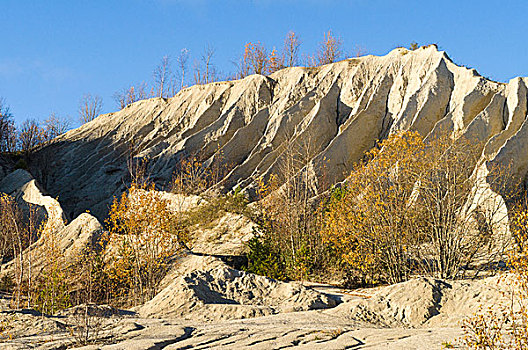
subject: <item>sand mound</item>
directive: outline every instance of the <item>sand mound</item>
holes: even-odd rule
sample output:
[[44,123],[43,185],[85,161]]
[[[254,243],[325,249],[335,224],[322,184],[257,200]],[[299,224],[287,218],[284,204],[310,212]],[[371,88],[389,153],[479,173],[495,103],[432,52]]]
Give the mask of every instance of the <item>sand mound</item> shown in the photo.
[[[299,283],[287,283],[233,269],[228,267],[215,259],[205,257],[193,257],[190,262],[185,263],[184,267],[188,271],[175,279],[155,297],[137,310],[142,317],[163,317],[210,321],[225,319],[236,319],[268,315],[277,313],[327,308],[336,306],[336,301],[326,295],[303,286]],[[193,271],[188,269],[192,265],[201,267]]]
[[508,293],[512,287],[511,276],[506,275],[499,277],[491,277],[480,280],[470,281],[444,281],[432,278],[420,277],[401,283],[385,287],[378,288],[369,295],[342,304],[330,312],[353,320],[367,322],[377,326],[400,327],[458,327],[463,319],[472,315],[479,310],[481,306],[499,305],[508,301]]

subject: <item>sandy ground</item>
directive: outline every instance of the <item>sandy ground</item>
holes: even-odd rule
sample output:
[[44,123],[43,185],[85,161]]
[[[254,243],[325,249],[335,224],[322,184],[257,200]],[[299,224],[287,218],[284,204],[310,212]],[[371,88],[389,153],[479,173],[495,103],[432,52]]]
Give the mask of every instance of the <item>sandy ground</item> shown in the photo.
[[[146,319],[127,317],[110,320],[99,332],[102,341],[110,343],[85,346],[81,349],[242,349],[282,349],[286,348],[311,349],[440,349],[447,343],[455,345],[457,340],[462,334],[460,328],[377,328],[367,323],[349,321],[322,311],[315,310],[295,313],[287,313],[249,319],[206,323],[196,323],[165,319]],[[1,349],[60,349],[80,346],[66,325],[69,321],[62,318],[46,318],[40,321],[42,327],[32,335],[22,336],[0,343]]]

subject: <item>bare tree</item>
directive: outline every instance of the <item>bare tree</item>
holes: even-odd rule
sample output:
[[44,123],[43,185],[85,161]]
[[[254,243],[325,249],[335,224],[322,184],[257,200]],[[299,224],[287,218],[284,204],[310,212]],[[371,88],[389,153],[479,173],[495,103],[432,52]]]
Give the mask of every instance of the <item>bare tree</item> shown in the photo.
[[335,62],[340,59],[343,53],[342,48],[342,42],[341,38],[333,35],[331,31],[324,34],[324,39],[320,44],[316,56],[316,61],[318,65],[322,65],[331,63]]
[[215,82],[216,78],[216,71],[214,66],[212,63],[212,59],[215,53],[215,50],[211,45],[207,44],[202,55],[202,61],[204,64],[205,69],[204,73],[205,79],[205,83]]
[[37,223],[35,209],[29,205],[28,211],[25,215],[14,198],[6,194],[0,194],[0,262],[11,260],[13,262],[14,286],[11,302],[13,307],[20,309],[25,286],[28,290],[27,306],[30,307],[31,299],[29,291],[32,286],[32,265],[30,252],[23,253],[26,248],[36,241],[37,233]]
[[299,57],[299,49],[302,42],[299,36],[295,32],[291,31],[287,35],[287,36],[284,42],[283,55],[283,64],[287,67],[292,67],[298,64]]
[[168,97],[171,87],[173,81],[173,77],[171,65],[171,61],[170,57],[166,55],[162,58],[160,63],[154,71],[153,75],[156,86],[155,86],[157,97],[165,98]]
[[80,102],[79,110],[80,120],[82,124],[89,122],[96,118],[101,112],[102,106],[102,101],[101,97],[97,96],[98,95],[85,94]]
[[[270,253],[280,256],[281,271],[291,278],[300,279],[305,279],[313,269],[322,267],[328,260],[325,256],[325,250],[320,232],[321,218],[317,201],[313,199],[324,190],[324,181],[317,181],[310,174],[311,161],[318,151],[316,144],[311,136],[301,139],[290,136],[285,145],[281,145],[281,154],[273,171],[266,183],[260,182],[258,191],[261,198],[259,205],[261,219],[258,230],[261,242],[267,242],[271,248]],[[268,269],[267,275],[272,276],[274,272],[270,274]]]
[[347,57],[359,57],[364,56],[367,52],[366,48],[360,45],[355,45],[355,47],[349,51],[344,54]]
[[59,117],[53,112],[43,123],[42,129],[43,133],[43,141],[47,141],[51,140],[60,135],[66,132],[70,127],[70,122],[68,119]]
[[0,152],[10,152],[15,150],[16,144],[16,129],[13,121],[11,112],[4,99],[0,97]]
[[201,84],[205,83],[202,81],[202,69],[199,61],[195,60],[193,63],[193,74],[194,84]]
[[213,82],[217,80],[217,74],[216,69],[212,62],[215,52],[214,48],[208,44],[204,49],[203,53],[201,57],[201,62],[195,61],[194,66],[194,78],[195,84],[205,84]]
[[18,137],[19,149],[28,155],[32,149],[40,144],[43,140],[43,130],[35,119],[28,119],[21,125]]
[[185,48],[181,50],[180,54],[177,59],[177,63],[180,71],[181,79],[180,89],[183,89],[185,85],[184,86],[185,78],[185,73],[187,68],[187,64],[189,57],[189,50]]
[[[22,283],[24,276],[23,261],[22,252],[24,248],[24,230],[21,226],[22,219],[21,221],[22,214],[18,206],[13,198],[3,193],[0,197],[0,225],[1,239],[6,244],[4,248],[6,249],[2,255],[2,259],[9,257],[14,259],[15,265],[15,288],[12,301],[15,307],[19,308],[22,296]],[[7,251],[11,248],[11,252]]]
[[302,61],[304,66],[309,67],[315,67],[318,65],[316,55],[304,54],[303,52],[302,57]]
[[148,98],[148,94],[146,91],[146,83],[142,83],[135,86],[133,85],[127,88],[124,88],[114,93],[113,97],[117,104],[120,109],[124,108],[128,105],[137,101]]

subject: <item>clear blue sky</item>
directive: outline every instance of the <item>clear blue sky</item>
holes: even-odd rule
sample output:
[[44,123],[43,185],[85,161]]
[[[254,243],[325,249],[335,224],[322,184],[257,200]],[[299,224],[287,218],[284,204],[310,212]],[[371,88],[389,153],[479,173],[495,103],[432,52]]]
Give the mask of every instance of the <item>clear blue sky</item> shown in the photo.
[[134,83],[152,80],[152,72],[163,55],[177,56],[182,48],[188,48],[195,59],[199,56],[206,43],[216,48],[214,63],[225,74],[235,70],[233,63],[241,53],[246,42],[259,40],[269,47],[280,47],[287,32],[291,29],[301,35],[303,52],[313,52],[325,31],[330,30],[342,37],[346,49],[352,51],[359,45],[368,53],[382,55],[394,48],[415,41],[421,44],[437,43],[457,63],[475,68],[483,75],[499,81],[506,81],[515,76],[528,76],[528,47],[526,38],[528,1],[451,1],[303,0],[92,0],[88,1],[56,0],[0,0],[0,96],[6,99],[18,123],[27,117],[43,119],[53,112],[76,119],[79,100],[85,92],[103,97],[104,113],[116,110],[112,96],[115,91]]

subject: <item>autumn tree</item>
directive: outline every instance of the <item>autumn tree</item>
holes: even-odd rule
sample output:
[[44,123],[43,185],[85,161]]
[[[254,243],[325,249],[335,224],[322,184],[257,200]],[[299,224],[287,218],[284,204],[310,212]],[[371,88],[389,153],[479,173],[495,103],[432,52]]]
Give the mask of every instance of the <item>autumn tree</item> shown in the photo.
[[255,43],[248,42],[245,46],[244,52],[240,66],[239,77],[244,77],[251,74],[262,74],[264,75],[268,73],[269,65],[269,61],[267,51],[264,45],[259,42]]
[[102,101],[101,97],[97,96],[97,95],[85,94],[80,101],[79,108],[79,118],[81,123],[84,124],[93,120],[101,113],[102,107]]
[[231,171],[232,167],[224,158],[221,149],[216,153],[214,161],[209,161],[200,153],[192,154],[181,158],[176,165],[174,170],[170,188],[170,192],[186,195],[206,195],[205,192],[212,189],[221,179]]
[[284,42],[283,53],[283,65],[287,67],[292,67],[298,65],[299,55],[299,50],[302,43],[301,39],[300,39],[299,35],[292,31],[290,31],[287,36]]
[[336,62],[342,57],[343,51],[342,46],[342,42],[341,38],[333,35],[331,30],[324,34],[324,40],[320,43],[315,57],[317,65],[323,65]]
[[500,302],[480,310],[473,315],[463,320],[462,325],[465,334],[461,339],[462,344],[467,348],[478,350],[493,349],[510,349],[517,350],[526,349],[528,345],[528,298],[528,207],[526,203],[526,193],[524,199],[510,206],[509,219],[511,233],[515,239],[515,243],[510,253],[508,261],[509,273],[501,276],[499,280],[498,285],[505,298]]
[[171,211],[170,204],[151,184],[139,184],[133,183],[129,188],[120,198],[116,198],[112,204],[107,222],[109,233],[107,246],[109,259],[107,270],[113,296],[137,304],[142,303],[152,298],[158,292],[158,284],[165,275],[169,264],[185,246],[187,239]]
[[476,175],[473,170],[478,163],[477,144],[461,138],[455,139],[447,135],[433,137],[426,142],[416,133],[403,132],[391,136],[377,148],[367,153],[366,161],[358,165],[348,177],[343,189],[337,191],[329,205],[326,216],[326,237],[340,253],[343,260],[359,272],[366,282],[384,281],[394,283],[405,280],[414,272],[442,278],[453,278],[458,276],[461,269],[473,265],[480,253],[499,261],[509,241],[500,242],[504,237],[498,234],[500,227],[496,223],[505,219],[498,210],[505,204],[488,188],[490,182],[505,191],[509,185],[503,182],[500,169],[496,169],[493,176],[484,177]]
[[244,53],[239,65],[239,69],[237,74],[237,78],[242,78],[251,74],[269,75],[283,68],[284,66],[284,56],[280,55],[274,47],[269,54],[265,46],[259,42],[255,43],[250,42],[245,45]]
[[268,58],[268,63],[269,67],[268,70],[268,74],[271,74],[283,68],[284,66],[284,58],[280,56],[275,48],[273,48]]
[[267,51],[264,45],[259,42],[254,44],[249,42],[246,46],[244,57],[247,61],[253,74],[266,74],[269,68],[269,64],[267,55]]
[[63,224],[62,219],[57,213],[48,213],[48,220],[41,225],[40,235],[42,244],[39,248],[42,255],[47,258],[42,259],[43,266],[40,269],[38,274],[35,278],[34,285],[29,291],[32,297],[32,305],[38,310],[44,313],[53,315],[58,311],[71,306],[70,299],[70,284],[71,280],[70,267],[59,244],[59,232],[60,228]]
[[420,170],[419,177],[415,190],[418,194],[415,206],[420,214],[420,225],[416,227],[418,236],[426,243],[416,250],[414,259],[420,267],[423,273],[442,278],[456,278],[463,268],[479,270],[478,264],[483,264],[485,269],[506,257],[506,252],[511,246],[512,242],[505,226],[508,221],[506,203],[511,201],[518,195],[519,182],[508,175],[510,165],[499,165],[479,162],[481,142],[463,137],[455,138],[450,135],[437,135],[430,138],[426,144],[426,162]]
[[[393,135],[378,148],[367,153],[368,162],[358,165],[348,178],[343,188],[334,192],[327,211],[325,232],[326,238],[334,245],[344,261],[358,271],[365,282],[375,282],[379,279],[393,283],[399,282],[408,278],[411,268],[407,251],[409,247],[417,243],[410,229],[416,225],[418,217],[410,203],[419,170],[424,159],[425,147],[422,139],[417,133]],[[394,168],[397,163],[398,169]]]
[[194,155],[183,159],[179,162],[176,170],[175,170],[171,184],[171,192],[186,195],[198,195],[203,193],[208,188],[213,185],[212,173],[210,169],[202,162],[198,156]]

